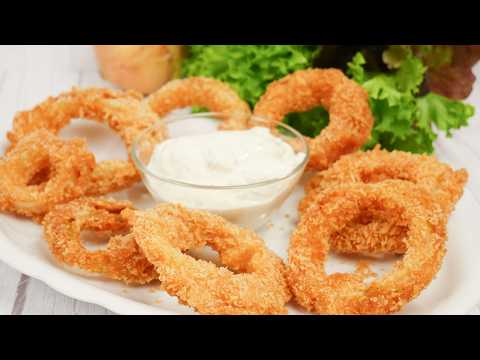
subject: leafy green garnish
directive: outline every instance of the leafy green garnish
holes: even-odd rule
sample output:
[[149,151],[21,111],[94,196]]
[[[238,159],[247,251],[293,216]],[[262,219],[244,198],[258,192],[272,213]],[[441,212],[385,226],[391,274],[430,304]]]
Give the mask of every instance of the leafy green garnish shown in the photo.
[[409,50],[398,70],[386,73],[368,73],[364,71],[365,59],[361,53],[357,53],[348,65],[348,72],[350,76],[367,90],[375,122],[370,141],[366,144],[365,148],[371,148],[378,144],[387,149],[391,150],[395,149],[419,153],[433,153],[433,141],[437,138],[436,129],[443,131],[450,135],[452,129],[456,129],[467,125],[468,119],[473,116],[474,110],[472,106],[431,93],[421,97],[417,97],[421,85],[427,68],[423,65],[422,61]]
[[296,113],[291,113],[286,116],[284,120],[285,123],[291,126],[301,133],[310,137],[314,137],[320,134],[321,130],[327,126],[329,122],[329,114],[324,108],[320,107],[315,107],[309,111]]
[[200,113],[207,113],[211,111],[206,107],[197,106],[193,106],[191,110],[193,114]]
[[434,69],[451,63],[453,58],[453,50],[452,46],[444,45],[390,45],[383,53],[382,57],[384,62],[388,67],[390,69],[398,69],[406,59],[408,59],[412,53],[413,54],[422,61],[424,65]]
[[475,110],[473,106],[457,101],[449,99],[443,96],[434,93],[430,93],[425,96],[417,99],[417,123],[421,126],[428,126],[429,121],[434,123],[439,130],[444,131],[450,138],[452,129],[458,129],[468,125],[468,119],[475,115]]

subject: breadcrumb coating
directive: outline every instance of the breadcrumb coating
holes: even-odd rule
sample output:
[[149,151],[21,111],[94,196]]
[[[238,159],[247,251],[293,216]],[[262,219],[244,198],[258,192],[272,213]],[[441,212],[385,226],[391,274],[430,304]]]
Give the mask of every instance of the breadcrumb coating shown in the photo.
[[309,179],[305,187],[306,197],[299,206],[300,211],[304,211],[309,205],[310,195],[314,192],[319,192],[339,184],[352,183],[375,183],[390,179],[404,180],[427,187],[446,213],[450,213],[463,194],[464,187],[468,179],[468,174],[465,169],[455,170],[448,165],[441,162],[433,156],[414,154],[406,152],[381,150],[378,146],[374,149],[366,152],[359,152],[344,156],[327,170],[319,172]]
[[90,181],[90,175],[95,165],[95,160],[93,156],[87,149],[85,141],[80,139],[62,140],[45,130],[37,130],[25,136],[18,142],[17,146],[4,157],[0,159],[0,210],[34,218],[36,221],[40,221],[44,214],[50,210],[57,204],[63,203],[84,195],[86,186]]
[[[18,112],[14,118],[12,131],[6,134],[11,143],[8,152],[12,150],[21,138],[35,130],[44,129],[56,134],[70,123],[73,118],[80,118],[97,121],[108,126],[118,133],[127,147],[129,154],[134,140],[145,130],[153,125],[158,118],[142,100],[142,95],[132,91],[124,92],[98,88],[90,88],[82,89],[74,88],[70,91],[64,92],[58,96],[49,98],[29,111]],[[140,180],[140,176],[132,161],[108,160],[103,162],[99,162],[93,171],[92,180],[86,191],[87,195],[101,195],[122,190],[129,187]],[[159,141],[166,136],[166,132],[158,131]]]
[[[288,255],[289,256],[287,277],[296,302],[310,311],[321,314],[389,314],[400,310],[403,306],[416,297],[432,280],[439,270],[445,253],[446,231],[446,216],[434,216],[412,197],[406,197],[398,192],[416,191],[417,186],[404,181],[392,180],[376,184],[350,184],[337,189],[326,190],[319,195],[301,218],[300,223],[292,235]],[[330,239],[333,233],[340,231],[351,221],[368,209],[384,212],[389,216],[398,219],[409,227],[405,238],[406,252],[401,261],[396,262],[392,270],[369,284],[364,283],[364,275],[357,273],[349,274],[343,273],[325,274],[325,264],[330,248]]]
[[[153,265],[146,259],[133,237],[129,223],[120,214],[124,209],[133,209],[131,202],[109,200],[105,199],[81,198],[66,204],[59,205],[46,215],[43,221],[44,236],[54,257],[60,262],[69,266],[100,274],[108,278],[122,281],[128,284],[144,284],[150,282],[158,277]],[[81,233],[84,229],[110,235],[106,249],[95,251],[88,250],[81,241]]]
[[[178,297],[179,301],[192,307],[202,314],[283,314],[288,313],[285,305],[291,297],[284,276],[285,268],[282,260],[266,247],[263,241],[253,232],[229,223],[219,216],[200,211],[188,210],[179,205],[165,204],[144,212],[126,212],[133,226],[133,235],[150,262],[155,265],[162,288],[171,295]],[[175,244],[176,239],[180,238],[196,247],[200,245],[209,245],[219,253],[222,264],[227,267],[218,267],[213,263],[196,259],[182,252]]]
[[162,87],[148,98],[148,102],[150,106],[158,115],[162,117],[174,110],[194,106],[206,107],[211,112],[219,113],[223,115],[224,119],[220,125],[220,129],[227,130],[241,130],[246,128],[251,116],[251,111],[249,105],[239,97],[237,93],[228,85],[218,80],[201,77],[189,77],[191,78],[181,79],[171,81]]
[[[453,210],[456,203],[463,193],[464,186],[468,178],[468,173],[464,169],[456,171],[449,166],[440,162],[432,156],[419,155],[397,151],[391,152],[382,150],[378,147],[368,152],[360,152],[344,156],[327,170],[315,174],[307,183],[305,187],[306,194],[299,205],[299,213],[303,214],[315,200],[319,193],[328,189],[335,189],[342,185],[352,183],[378,183],[390,179],[405,180],[422,187],[425,191],[429,193],[432,200],[422,199],[426,211],[433,211],[432,202],[439,205],[444,215],[448,217]],[[357,253],[376,254],[389,253],[404,254],[406,246],[403,240],[406,235],[406,228],[404,224],[399,224],[396,218],[378,216],[373,209],[365,212],[360,217],[355,219],[340,232],[332,235],[331,244],[332,250],[342,253]],[[419,192],[402,195],[417,197]]]
[[257,104],[254,110],[254,115],[276,121],[282,121],[286,115],[292,112],[303,112],[320,105],[329,112],[330,123],[315,139],[309,139],[311,156],[309,161],[308,168],[319,170],[326,169],[343,155],[356,151],[367,142],[370,136],[374,121],[369,105],[367,92],[359,85],[345,76],[339,69],[309,69],[295,72],[277,81],[272,82]]

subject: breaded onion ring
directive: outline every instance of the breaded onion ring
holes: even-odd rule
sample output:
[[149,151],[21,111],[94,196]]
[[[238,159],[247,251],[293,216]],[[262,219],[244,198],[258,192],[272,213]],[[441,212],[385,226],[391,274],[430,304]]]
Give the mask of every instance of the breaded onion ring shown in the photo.
[[[306,195],[299,204],[299,211],[300,215],[306,212],[308,208],[322,191],[351,183],[375,183],[393,179],[404,180],[420,186],[430,195],[431,201],[422,201],[426,211],[435,212],[436,210],[432,208],[432,204],[438,205],[443,212],[443,216],[448,216],[463,193],[463,188],[469,174],[464,170],[455,171],[447,165],[430,156],[418,155],[396,151],[392,152],[383,151],[378,147],[368,152],[360,152],[343,157],[328,169],[313,176],[305,186]],[[388,253],[403,254],[406,250],[404,239],[406,235],[406,227],[398,223],[396,218],[379,218],[372,209],[363,213],[361,217],[348,224],[342,231],[333,235],[330,241],[331,250],[341,253],[383,254]],[[418,197],[418,191],[411,193],[406,192],[404,196]]]
[[[440,268],[445,252],[446,226],[446,218],[435,216],[425,210],[421,203],[397,193],[401,185],[413,192],[423,190],[415,185],[400,181],[388,181],[380,184],[353,184],[334,190],[328,190],[320,194],[301,219],[299,225],[292,236],[289,249],[288,276],[289,284],[297,302],[308,310],[323,314],[386,314],[398,311],[407,303],[416,297],[429,284]],[[357,273],[353,274],[338,273],[327,275],[325,271],[325,263],[330,247],[330,238],[333,233],[340,231],[351,221],[368,209],[373,208],[408,225],[408,231],[404,240],[407,249],[403,259],[395,264],[392,271],[375,280],[369,285],[364,283],[364,277]]]
[[[81,198],[66,204],[59,205],[46,215],[43,222],[44,236],[54,257],[60,262],[69,266],[100,274],[108,278],[122,281],[129,284],[143,284],[158,278],[153,265],[148,262],[136,243],[131,232],[131,228],[127,221],[120,215],[121,211],[132,208],[132,203],[89,198]],[[90,251],[81,243],[81,230],[89,230],[99,232],[110,236],[106,250]]]
[[[23,111],[16,114],[13,123],[13,130],[7,133],[7,138],[11,141],[10,152],[22,137],[38,129],[46,129],[56,134],[63,128],[68,125],[73,118],[83,118],[96,121],[107,125],[120,135],[129,151],[134,139],[143,131],[151,126],[159,118],[142,101],[142,95],[133,91],[125,92],[95,88],[79,89],[75,88],[70,91],[63,93],[56,97],[50,97],[30,111]],[[100,195],[121,190],[129,187],[141,179],[132,161],[112,160],[106,160],[98,163],[93,172],[91,184],[87,187],[86,195]],[[158,132],[157,135],[164,137],[164,132]]]
[[429,190],[434,198],[447,214],[452,212],[456,203],[462,195],[464,186],[468,179],[468,173],[464,168],[455,172],[449,165],[442,163],[432,156],[421,155],[398,151],[388,152],[377,147],[369,152],[360,152],[344,156],[330,168],[314,175],[308,182],[305,187],[306,196],[299,205],[300,212],[306,211],[315,194],[328,188],[348,183],[375,183],[390,179],[405,180],[422,186]]
[[[200,211],[188,210],[178,205],[165,204],[151,210],[127,215],[132,223],[135,239],[151,263],[155,265],[162,288],[171,295],[179,298],[180,302],[187,304],[203,314],[283,314],[287,312],[285,305],[291,297],[284,276],[284,264],[264,243],[255,233],[229,223],[219,216]],[[197,244],[209,245],[219,253],[222,263],[229,268],[219,268],[213,263],[196,259],[182,252],[175,244],[177,238],[186,239]]]
[[80,139],[62,140],[45,130],[37,130],[24,137],[10,153],[0,160],[0,210],[31,217],[39,221],[42,216],[57,204],[67,202],[84,194],[87,185],[90,181],[90,175],[95,165],[94,156],[87,150],[85,141]]
[[332,69],[311,69],[298,71],[270,84],[265,93],[255,107],[254,115],[276,121],[282,121],[285,116],[292,112],[300,112],[309,110],[318,105],[322,106],[329,112],[330,118],[329,125],[315,138],[309,140],[311,156],[308,167],[319,170],[323,170],[339,159],[341,156],[356,151],[369,140],[374,121],[369,105],[367,92],[359,85],[345,76],[340,70]]
[[227,130],[240,130],[246,128],[251,116],[251,112],[247,103],[243,101],[231,87],[221,81],[209,78],[199,77],[191,77],[185,79],[173,80],[162,87],[156,92],[149,97],[148,102],[153,110],[160,116],[164,116],[174,110],[191,106],[200,106],[208,108],[209,111],[222,114],[225,118],[220,126],[220,129]]

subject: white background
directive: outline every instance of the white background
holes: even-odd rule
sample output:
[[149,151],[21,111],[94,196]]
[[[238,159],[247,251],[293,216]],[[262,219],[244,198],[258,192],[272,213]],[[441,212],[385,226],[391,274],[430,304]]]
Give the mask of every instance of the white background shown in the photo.
[[[22,109],[30,108],[47,97],[69,89],[73,86],[112,86],[99,78],[91,46],[0,46],[0,121],[10,122],[15,112]],[[99,306],[81,302],[65,296],[48,287],[39,281],[21,274],[0,261],[0,314],[111,314],[111,312]],[[469,127],[456,133],[454,139],[469,155],[468,163],[472,165],[472,160],[480,165],[480,116],[477,115]],[[474,167],[468,166],[471,177],[470,188],[474,194],[476,199],[480,199],[480,166]],[[480,88],[478,86],[468,101],[475,104],[480,113]],[[480,306],[471,310],[470,314],[480,314]],[[480,66],[476,66],[476,75],[480,77]]]

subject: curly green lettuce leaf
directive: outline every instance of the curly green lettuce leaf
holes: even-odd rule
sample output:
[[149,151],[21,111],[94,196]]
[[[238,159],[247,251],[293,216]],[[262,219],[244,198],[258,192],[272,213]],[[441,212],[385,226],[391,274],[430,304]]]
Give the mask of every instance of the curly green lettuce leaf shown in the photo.
[[364,67],[366,65],[366,61],[362,53],[358,52],[359,53],[356,53],[352,60],[347,64],[348,68],[348,74],[357,82],[361,84],[362,84],[368,79],[366,71]]
[[434,93],[430,93],[417,99],[417,124],[422,127],[429,127],[433,123],[440,130],[446,133],[450,138],[452,129],[459,129],[468,125],[468,120],[475,115],[475,110],[473,106],[454,100],[445,97]]
[[412,53],[421,60],[423,64],[430,68],[434,69],[451,63],[453,58],[453,47],[446,45],[391,45],[382,53],[382,59],[389,69],[396,69],[400,68],[404,61],[408,59]]
[[427,69],[416,55],[409,51],[407,56],[402,62],[398,70],[386,73],[369,73],[364,71],[365,59],[361,53],[356,54],[348,66],[348,73],[354,80],[362,85],[368,91],[370,104],[375,120],[371,138],[364,148],[369,149],[379,144],[384,148],[391,150],[395,149],[417,153],[433,153],[433,143],[437,137],[435,130],[443,131],[450,135],[452,129],[457,129],[468,124],[468,119],[474,115],[474,109],[469,105],[431,93],[421,97],[417,97]]
[[329,114],[324,108],[320,107],[316,107],[306,112],[294,113],[288,114],[285,119],[284,122],[294,128],[301,133],[308,136],[313,137],[317,136],[329,123]]
[[357,53],[348,65],[348,74],[357,82],[365,86],[371,97],[378,99],[385,98],[398,103],[401,96],[415,95],[423,81],[426,68],[423,64],[422,61],[409,52],[408,56],[403,60],[400,67],[396,71],[388,73],[373,73],[368,74],[364,69],[366,63],[365,59],[361,53]]

